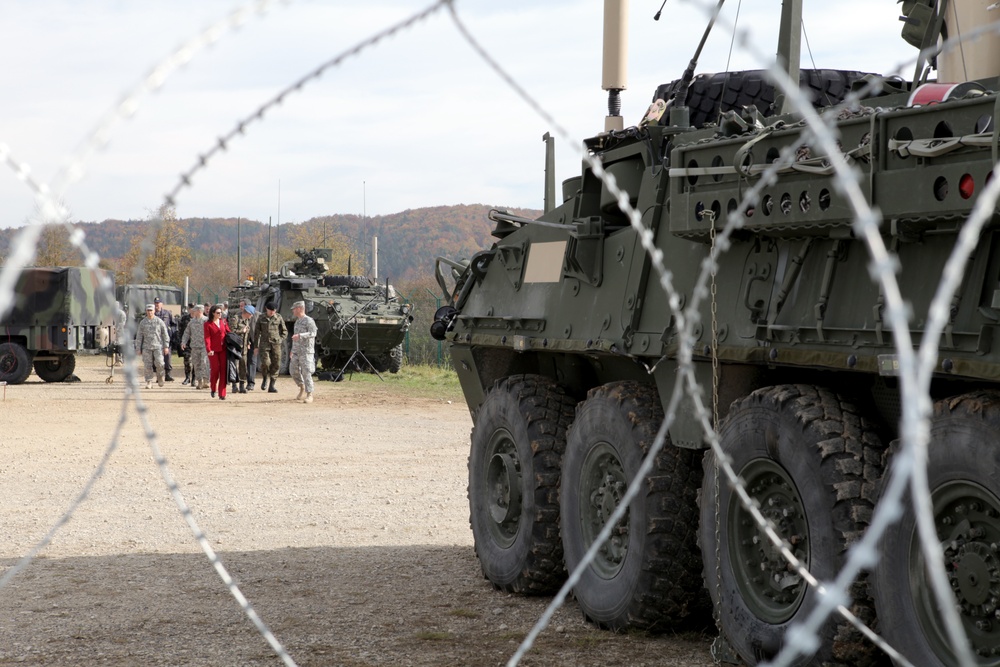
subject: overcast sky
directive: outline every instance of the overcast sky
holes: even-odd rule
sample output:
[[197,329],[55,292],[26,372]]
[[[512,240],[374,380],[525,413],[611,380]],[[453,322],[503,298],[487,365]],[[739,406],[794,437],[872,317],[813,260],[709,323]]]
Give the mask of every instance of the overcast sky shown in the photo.
[[[543,190],[543,134],[551,128],[481,61],[459,34],[445,10],[343,63],[289,98],[209,164],[177,198],[180,217],[241,217],[285,222],[338,213],[386,214],[425,206],[476,203],[541,208]],[[115,128],[108,146],[85,164],[85,176],[62,197],[74,220],[139,219],[158,206],[183,172],[241,119],[290,83],[363,39],[431,4],[429,0],[301,0],[276,4],[195,57],[168,79],[159,92],[141,97],[136,116]],[[41,180],[48,183],[104,115],[156,65],[182,43],[242,5],[224,0],[6,0],[0,76],[0,141]],[[607,96],[600,88],[602,0],[456,0],[457,12],[488,52],[578,140],[602,130]],[[916,53],[900,39],[896,0],[806,1],[804,24],[816,67],[888,72]],[[638,122],[657,85],[681,76],[706,23],[703,4],[669,0],[659,22],[652,21],[659,0],[631,0],[629,86],[622,96],[626,124]],[[781,0],[744,0],[739,23],[762,53],[774,53]],[[21,226],[36,210],[32,194],[6,166],[0,175],[1,227]],[[698,71],[725,70],[732,30],[721,24],[709,40]],[[579,155],[559,140],[557,175],[560,181],[579,172]],[[759,68],[752,55],[736,50],[731,69]],[[722,23],[732,23],[739,1],[728,0]]]

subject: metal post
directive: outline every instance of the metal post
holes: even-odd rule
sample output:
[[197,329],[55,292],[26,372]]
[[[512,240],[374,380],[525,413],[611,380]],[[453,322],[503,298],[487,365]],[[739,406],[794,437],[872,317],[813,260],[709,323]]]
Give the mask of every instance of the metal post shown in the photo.
[[[780,22],[777,61],[779,65],[786,70],[790,79],[794,82],[798,82],[800,75],[802,8],[802,0],[783,0]],[[792,111],[789,101],[784,98],[780,113],[788,113]]]
[[241,220],[239,216],[237,219],[237,280],[236,285],[238,286],[242,284],[241,255]]
[[267,275],[269,279],[271,272],[271,249],[272,245],[271,240],[271,218],[269,215],[268,230],[268,234],[267,241],[268,245],[267,254]]
[[546,132],[542,137],[545,144],[545,170],[544,212],[549,212],[556,206],[556,196],[555,163],[554,143],[555,139],[550,133]]

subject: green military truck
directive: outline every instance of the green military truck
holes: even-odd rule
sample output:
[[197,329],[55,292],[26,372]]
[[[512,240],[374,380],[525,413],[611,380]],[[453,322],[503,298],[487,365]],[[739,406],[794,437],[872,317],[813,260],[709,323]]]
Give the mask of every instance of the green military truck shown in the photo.
[[133,320],[139,320],[144,316],[146,304],[152,303],[158,296],[161,300],[164,308],[172,313],[175,318],[179,318],[183,313],[183,293],[181,289],[175,286],[155,284],[128,284],[119,286],[116,290],[116,297],[124,310]]
[[95,352],[108,346],[111,340],[114,321],[115,305],[110,293],[100,289],[102,279],[113,285],[113,277],[106,271],[81,267],[36,267],[26,269],[20,274],[15,290],[15,302],[12,310],[0,319],[0,382],[19,384],[27,380],[33,366],[36,373],[45,382],[59,382],[68,379],[75,368],[75,353],[84,350]]

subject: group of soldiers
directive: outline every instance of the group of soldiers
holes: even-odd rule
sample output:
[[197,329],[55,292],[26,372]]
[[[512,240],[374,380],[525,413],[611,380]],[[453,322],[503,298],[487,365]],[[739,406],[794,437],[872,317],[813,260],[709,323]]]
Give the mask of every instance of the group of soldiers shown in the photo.
[[[209,364],[205,338],[205,323],[209,320],[202,305],[191,303],[175,329],[172,315],[157,299],[146,307],[145,316],[138,324],[135,342],[143,361],[146,389],[151,388],[154,378],[159,386],[171,380],[170,353],[172,330],[179,341],[179,351],[184,360],[185,378],[182,384],[198,389],[209,389]],[[259,365],[262,377],[261,392],[277,393],[276,383],[279,372],[283,344],[288,334],[287,326],[272,302],[266,303],[263,315],[245,300],[241,299],[238,312],[229,320],[229,327],[241,342],[240,356],[234,374],[230,374],[232,393],[246,393],[253,390]],[[291,306],[295,322],[291,337],[289,371],[299,390],[296,400],[305,403],[312,403],[314,387],[312,375],[315,370],[315,342],[317,327],[314,320],[306,314],[304,301],[297,301]]]

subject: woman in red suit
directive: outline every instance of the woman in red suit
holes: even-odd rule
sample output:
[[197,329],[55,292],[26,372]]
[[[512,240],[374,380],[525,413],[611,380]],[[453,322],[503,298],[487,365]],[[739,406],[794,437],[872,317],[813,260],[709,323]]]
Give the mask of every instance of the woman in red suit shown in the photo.
[[222,309],[218,304],[210,308],[209,319],[204,325],[204,337],[210,365],[210,377],[211,395],[214,399],[218,387],[219,398],[225,401],[227,385],[226,371],[227,367],[227,354],[224,340],[226,334],[231,331],[227,321],[221,318]]

